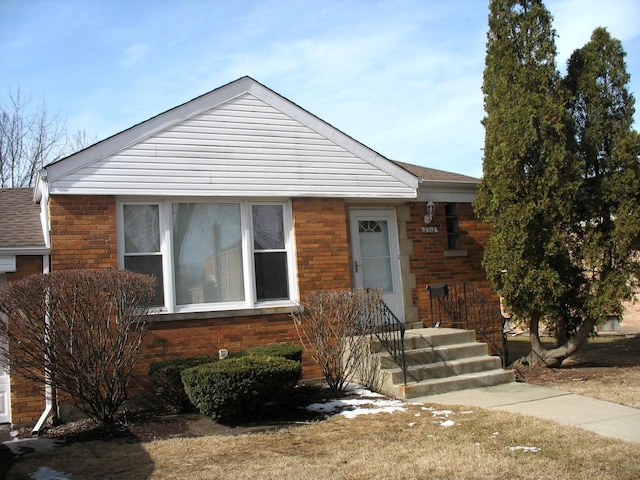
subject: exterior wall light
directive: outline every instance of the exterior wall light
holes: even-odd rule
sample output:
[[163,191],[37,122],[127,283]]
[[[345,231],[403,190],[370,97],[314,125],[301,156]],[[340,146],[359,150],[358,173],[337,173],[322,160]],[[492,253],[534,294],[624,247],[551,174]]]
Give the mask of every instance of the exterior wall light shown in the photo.
[[435,207],[433,202],[429,200],[426,204],[426,214],[424,218],[424,223],[429,225],[432,221],[434,215]]

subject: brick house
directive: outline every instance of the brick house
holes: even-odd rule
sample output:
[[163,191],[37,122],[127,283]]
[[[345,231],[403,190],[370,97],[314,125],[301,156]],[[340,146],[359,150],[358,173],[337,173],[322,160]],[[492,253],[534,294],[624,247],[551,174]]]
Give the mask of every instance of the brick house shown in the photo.
[[[223,348],[232,351],[275,341],[299,342],[290,314],[300,299],[313,290],[382,287],[386,304],[407,327],[421,326],[430,322],[428,286],[450,282],[471,282],[497,304],[481,267],[482,252],[491,228],[475,219],[472,207],[479,179],[389,160],[249,77],[243,77],[43,168],[34,190],[3,191],[0,197],[0,230],[28,210],[30,218],[43,222],[28,228],[19,220],[13,230],[26,234],[17,246],[5,234],[0,235],[0,279],[8,281],[25,274],[59,269],[118,267],[154,275],[159,280],[154,309],[158,320],[147,338],[131,394],[145,395],[147,365],[154,361],[207,354]],[[44,399],[28,397],[16,379],[11,379],[11,422],[22,424],[36,421],[44,407]],[[304,376],[320,377],[320,370],[305,357]]]

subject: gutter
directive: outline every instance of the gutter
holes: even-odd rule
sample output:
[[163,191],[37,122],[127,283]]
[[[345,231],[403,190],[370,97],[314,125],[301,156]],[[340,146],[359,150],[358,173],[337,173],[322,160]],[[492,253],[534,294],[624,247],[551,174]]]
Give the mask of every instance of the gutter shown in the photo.
[[[50,378],[51,378],[49,370],[45,367],[45,408],[32,430],[31,435],[34,436],[38,436],[42,427],[46,421],[53,409],[54,404],[53,397],[53,391],[50,382]],[[48,254],[43,255],[43,274],[48,274],[50,271],[49,262],[50,258]],[[50,321],[49,314],[45,313],[45,325],[49,327]],[[45,366],[47,363],[45,360]]]

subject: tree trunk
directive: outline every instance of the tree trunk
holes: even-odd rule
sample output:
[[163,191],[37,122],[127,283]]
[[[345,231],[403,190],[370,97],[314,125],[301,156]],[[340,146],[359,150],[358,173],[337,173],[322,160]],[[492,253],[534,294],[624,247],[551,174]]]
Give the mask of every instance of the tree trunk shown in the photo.
[[586,341],[596,323],[596,319],[590,317],[584,322],[574,336],[570,339],[552,349],[545,349],[540,339],[539,333],[540,313],[536,312],[531,316],[530,323],[530,337],[531,351],[528,355],[517,360],[511,366],[520,366],[525,365],[533,367],[549,367],[553,368],[560,367],[564,360],[574,354]]

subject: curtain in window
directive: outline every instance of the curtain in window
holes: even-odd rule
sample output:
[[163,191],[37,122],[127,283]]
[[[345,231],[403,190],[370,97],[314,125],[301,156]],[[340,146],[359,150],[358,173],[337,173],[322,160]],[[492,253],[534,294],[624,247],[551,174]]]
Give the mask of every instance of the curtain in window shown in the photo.
[[124,267],[128,270],[156,277],[156,293],[152,305],[157,306],[164,306],[164,295],[162,257],[160,246],[159,215],[159,205],[142,205],[123,205],[124,219]]
[[173,240],[173,253],[176,301],[177,305],[241,301],[245,299],[243,274],[241,216],[240,204],[196,203],[172,204]]
[[285,243],[283,212],[283,205],[252,205],[252,212],[254,251],[254,259],[256,290],[256,296],[258,301],[285,299],[289,297],[287,266],[287,255]]

